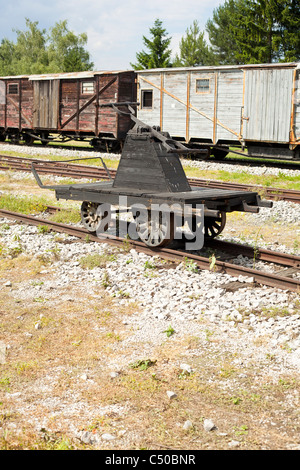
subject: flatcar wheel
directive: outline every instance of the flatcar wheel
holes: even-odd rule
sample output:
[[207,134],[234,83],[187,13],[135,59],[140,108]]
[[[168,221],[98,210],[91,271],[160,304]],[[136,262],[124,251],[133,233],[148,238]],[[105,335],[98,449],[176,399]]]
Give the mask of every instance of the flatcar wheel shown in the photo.
[[210,239],[214,238],[220,234],[223,230],[225,226],[226,222],[226,214],[225,212],[221,212],[221,216],[217,218],[211,217],[204,217],[204,236],[206,239]]
[[[90,232],[96,232],[99,228],[104,217],[108,218],[108,213],[106,212],[103,214],[96,212],[100,204],[86,201],[84,201],[81,206],[81,220],[84,227]],[[107,223],[103,230],[107,230],[109,224]]]
[[165,214],[161,212],[157,214],[151,216],[151,211],[144,213],[140,213],[135,217],[136,221],[136,230],[140,240],[150,247],[155,248],[162,247],[168,245],[174,238],[174,214]]

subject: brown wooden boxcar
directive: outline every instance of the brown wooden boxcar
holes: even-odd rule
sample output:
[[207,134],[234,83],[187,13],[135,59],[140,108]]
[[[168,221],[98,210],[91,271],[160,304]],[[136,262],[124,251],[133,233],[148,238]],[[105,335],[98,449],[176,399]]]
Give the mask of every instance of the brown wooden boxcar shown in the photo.
[[113,148],[124,140],[127,132],[132,125],[130,118],[116,114],[112,109],[101,105],[113,102],[136,102],[136,94],[135,73],[131,71],[118,71],[112,72],[104,71],[102,72],[86,72],[8,77],[0,77],[0,140],[7,138],[17,141],[23,139],[29,143],[35,139],[41,139],[44,144],[56,137],[78,139],[87,138],[91,139],[91,144],[96,147]]

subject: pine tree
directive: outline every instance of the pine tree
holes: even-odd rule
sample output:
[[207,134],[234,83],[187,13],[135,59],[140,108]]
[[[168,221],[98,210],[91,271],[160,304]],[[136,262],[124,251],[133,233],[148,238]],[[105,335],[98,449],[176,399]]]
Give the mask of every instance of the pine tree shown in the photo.
[[222,64],[266,63],[277,62],[295,61],[300,59],[300,0],[226,0],[224,4],[213,11],[213,19],[208,21],[206,26],[216,59]]
[[150,28],[150,32],[152,37],[149,39],[143,36],[144,45],[148,48],[149,52],[143,51],[136,53],[137,63],[130,65],[136,70],[142,69],[161,68],[170,67],[171,65],[170,58],[171,54],[171,50],[167,48],[170,46],[171,39],[165,29],[162,25],[162,20],[156,19],[152,28]]
[[173,65],[175,67],[190,67],[202,65],[212,65],[213,61],[212,54],[204,38],[204,31],[201,31],[197,20],[194,20],[193,24],[186,31],[186,35],[181,40],[179,46],[180,51],[179,56],[177,53]]
[[208,20],[206,25],[206,29],[208,33],[215,64],[225,65],[227,64],[232,65],[241,63],[237,57],[236,51],[237,45],[232,32],[232,28],[237,14],[239,1],[231,0],[227,0],[221,5],[213,10],[213,15],[212,19]]

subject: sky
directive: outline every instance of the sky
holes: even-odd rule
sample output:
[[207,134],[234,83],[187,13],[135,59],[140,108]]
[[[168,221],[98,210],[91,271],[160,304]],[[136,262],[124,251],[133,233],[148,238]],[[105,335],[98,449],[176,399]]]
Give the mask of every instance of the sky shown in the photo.
[[130,63],[136,63],[136,53],[142,50],[147,51],[143,43],[143,36],[150,38],[149,28],[153,26],[155,19],[160,18],[168,34],[172,38],[170,47],[175,55],[181,38],[192,24],[194,20],[198,21],[200,27],[203,31],[207,20],[212,18],[213,10],[225,2],[222,0],[151,0],[147,3],[142,0],[18,0],[12,1],[0,0],[0,42],[4,37],[16,42],[16,30],[26,30],[25,18],[38,23],[38,28],[48,30],[55,25],[58,21],[67,20],[69,29],[76,34],[86,33],[88,37],[87,50],[90,54],[95,70],[123,70],[132,69]]

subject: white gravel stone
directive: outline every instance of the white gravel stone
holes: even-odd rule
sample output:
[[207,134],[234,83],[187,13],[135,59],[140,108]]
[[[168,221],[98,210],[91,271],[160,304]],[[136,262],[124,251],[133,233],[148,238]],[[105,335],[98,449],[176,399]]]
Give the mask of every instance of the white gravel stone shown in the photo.
[[[186,270],[183,263],[172,269],[159,269],[145,269],[146,260],[153,264],[161,262],[155,257],[151,257],[132,249],[128,253],[116,255],[115,260],[107,264],[106,268],[84,269],[80,266],[80,258],[88,254],[102,253],[112,249],[108,244],[81,243],[74,237],[60,235],[63,239],[75,241],[71,244],[57,244],[56,239],[57,234],[51,232],[44,234],[38,233],[38,227],[15,225],[9,219],[1,218],[0,223],[9,225],[10,229],[1,231],[1,242],[8,250],[17,246],[21,247],[24,252],[36,257],[41,256],[49,257],[59,247],[59,259],[52,258],[51,267],[44,266],[40,273],[46,277],[42,286],[34,286],[27,283],[18,287],[18,298],[55,298],[57,289],[71,285],[82,286],[101,285],[104,273],[108,276],[109,284],[106,290],[120,304],[126,305],[136,300],[143,310],[138,325],[141,337],[147,333],[147,341],[154,344],[158,341],[156,328],[151,328],[152,321],[163,324],[159,338],[166,338],[165,329],[171,323],[176,332],[173,336],[180,335],[183,321],[191,336],[199,334],[199,326],[203,319],[214,327],[221,334],[226,327],[226,340],[235,347],[237,339],[231,340],[229,335],[241,334],[240,345],[247,345],[244,350],[257,355],[257,347],[252,343],[258,333],[262,338],[266,333],[272,339],[265,346],[266,351],[281,357],[285,365],[300,368],[299,346],[300,336],[300,317],[297,311],[297,294],[266,287],[252,287],[253,279],[245,277],[234,278],[229,275],[200,270],[196,273]],[[259,214],[246,214],[258,226],[272,219],[278,224],[297,223],[300,219],[300,205],[282,201],[275,201],[272,209],[261,208]],[[279,311],[289,308],[289,315],[278,315],[269,320],[259,322],[257,312],[274,307]],[[281,172],[290,175],[290,170],[278,170],[274,168],[247,167],[247,173],[262,174]],[[222,165],[211,162],[189,162],[185,164],[202,168],[215,168],[222,169]],[[235,279],[246,286],[235,292],[227,291],[223,286]],[[84,157],[84,153],[55,149],[57,155]],[[259,246],[279,251],[288,252],[284,245],[264,246],[264,242],[260,239]],[[253,261],[239,255],[235,261],[253,267]],[[245,171],[245,167],[234,165],[234,171]],[[27,174],[13,173],[13,177],[24,178]],[[63,300],[74,301],[66,292]],[[120,292],[126,292],[127,298],[120,298]],[[42,149],[53,154],[54,149]],[[292,170],[293,174],[300,174],[299,170]],[[230,241],[241,241],[233,236]],[[31,148],[29,152],[40,151]],[[127,324],[128,320],[124,319],[123,325]],[[245,311],[252,313],[245,316]],[[282,347],[285,341],[287,348]],[[9,151],[14,149],[8,145]],[[12,287],[8,280],[7,286]],[[257,269],[261,265],[256,263]],[[224,167],[229,168],[228,163]]]
[[218,428],[216,426],[214,423],[211,419],[205,419],[203,423],[203,427],[205,431],[209,432]]

